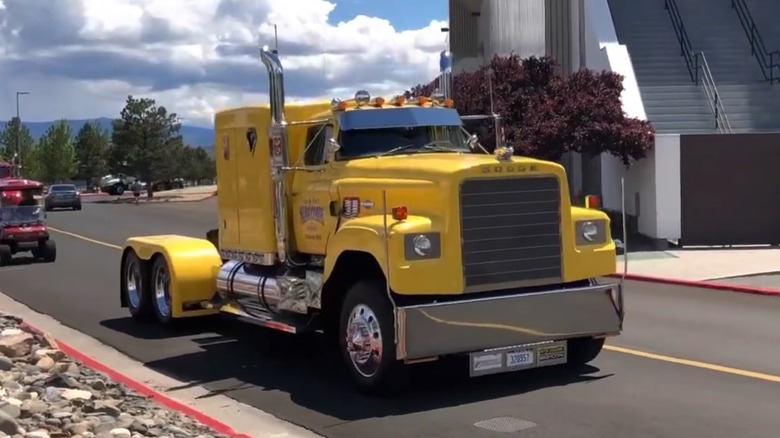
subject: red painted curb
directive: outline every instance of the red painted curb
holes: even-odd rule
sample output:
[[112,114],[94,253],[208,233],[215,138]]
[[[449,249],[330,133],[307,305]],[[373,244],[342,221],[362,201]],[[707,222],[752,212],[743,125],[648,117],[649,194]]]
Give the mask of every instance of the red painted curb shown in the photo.
[[[649,282],[673,285],[702,288],[714,290],[729,291],[734,292],[776,297],[780,298],[780,289],[767,288],[742,285],[723,284],[710,281],[687,280],[674,278],[660,277],[637,274],[626,274],[625,278],[628,280]],[[608,277],[617,278],[621,278],[623,274],[613,274]]]
[[[88,355],[55,338],[51,338],[57,343],[57,348],[68,356],[80,362],[86,366],[104,374],[114,381],[122,384],[135,391],[172,410],[192,418],[221,434],[237,438],[252,438],[248,435],[239,433],[229,426],[214,418],[160,392],[111,368]],[[26,322],[21,322],[22,327],[42,335],[46,333]]]

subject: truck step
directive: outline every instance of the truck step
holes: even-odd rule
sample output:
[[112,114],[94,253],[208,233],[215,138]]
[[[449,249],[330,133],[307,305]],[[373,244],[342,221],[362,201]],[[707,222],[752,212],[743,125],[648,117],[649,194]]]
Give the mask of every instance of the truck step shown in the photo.
[[241,320],[245,322],[271,329],[293,334],[301,332],[301,327],[291,321],[282,321],[274,315],[261,307],[257,306],[244,306],[244,308],[234,304],[230,303],[220,307],[221,311],[233,317]]

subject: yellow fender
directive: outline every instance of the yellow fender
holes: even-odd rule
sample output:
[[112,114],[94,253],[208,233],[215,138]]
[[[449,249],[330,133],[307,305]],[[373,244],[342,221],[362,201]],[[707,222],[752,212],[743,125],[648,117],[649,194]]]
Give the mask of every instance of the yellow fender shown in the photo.
[[222,263],[219,253],[212,243],[208,240],[176,235],[158,235],[154,236],[133,237],[126,240],[122,260],[123,265],[125,255],[132,250],[143,261],[151,265],[156,257],[163,257],[168,265],[170,276],[170,289],[173,318],[191,317],[216,314],[219,310],[194,310],[184,311],[182,306],[186,303],[208,301],[213,297],[216,291],[216,278]]
[[[436,259],[417,261],[406,261],[404,257],[404,235],[408,234],[441,231],[434,225],[437,221],[425,216],[409,216],[405,221],[396,221],[388,216],[387,223],[389,231],[390,275],[390,286],[398,294],[452,294],[452,290],[462,290],[462,279],[452,275],[452,267],[460,265],[460,253],[454,252],[446,253],[446,242],[442,242],[442,257]],[[360,251],[372,254],[388,279],[388,268],[384,238],[384,218],[381,214],[350,219],[343,223],[336,232],[328,240],[326,249],[328,256],[325,261],[324,276],[326,281],[334,270],[339,256],[345,251]]]

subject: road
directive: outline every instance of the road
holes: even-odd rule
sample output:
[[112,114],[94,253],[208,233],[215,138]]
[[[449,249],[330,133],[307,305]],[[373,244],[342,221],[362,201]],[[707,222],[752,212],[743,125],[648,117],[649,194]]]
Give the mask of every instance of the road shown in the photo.
[[453,360],[418,367],[414,375],[418,385],[412,393],[386,400],[366,398],[351,392],[336,356],[323,351],[317,341],[262,331],[255,327],[216,320],[192,321],[173,333],[160,331],[153,326],[132,324],[125,310],[118,308],[119,252],[115,247],[130,235],[176,233],[201,237],[216,221],[213,201],[137,206],[86,203],[81,212],[53,212],[49,217],[51,226],[92,240],[55,232],[60,256],[54,264],[24,264],[0,268],[0,291],[114,347],[154,369],[178,379],[226,395],[328,437],[490,437],[501,434],[489,428],[525,428],[519,437],[674,437],[703,438],[735,436],[773,438],[780,436],[780,299],[768,297],[631,282],[627,283],[627,320],[625,334],[615,339],[584,375],[573,376],[551,369],[473,379],[467,378],[465,365]]

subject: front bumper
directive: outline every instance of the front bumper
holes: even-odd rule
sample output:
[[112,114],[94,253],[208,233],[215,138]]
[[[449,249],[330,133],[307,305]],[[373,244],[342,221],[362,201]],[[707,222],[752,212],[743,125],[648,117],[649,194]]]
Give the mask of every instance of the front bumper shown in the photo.
[[46,207],[51,208],[62,208],[75,207],[81,204],[81,200],[78,198],[72,198],[68,199],[47,199],[45,202]]
[[577,288],[519,294],[505,296],[401,307],[397,308],[397,359],[410,360],[507,347],[583,337],[617,335],[622,331],[623,313],[622,284],[608,284]]

